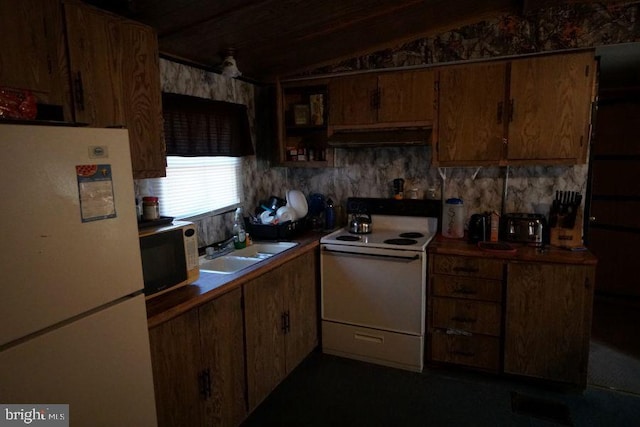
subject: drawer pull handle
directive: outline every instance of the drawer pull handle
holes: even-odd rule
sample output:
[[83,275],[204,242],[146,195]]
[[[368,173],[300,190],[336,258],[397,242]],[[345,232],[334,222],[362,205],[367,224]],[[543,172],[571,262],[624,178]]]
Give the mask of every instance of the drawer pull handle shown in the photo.
[[468,336],[472,336],[472,333],[463,330],[457,329],[448,328],[446,331],[446,334],[449,335],[455,335]]
[[460,351],[454,350],[452,353],[452,354],[465,357],[474,357],[475,355],[475,353],[471,352]]
[[360,334],[356,333],[355,335],[354,333],[354,338],[358,340],[365,341],[377,344],[383,344],[384,342],[384,338],[375,336]]
[[466,267],[454,267],[453,270],[457,272],[474,273],[478,273],[479,271],[479,269],[478,268]]
[[457,322],[468,323],[474,323],[478,320],[477,319],[464,317],[456,316],[455,316],[450,319]]
[[478,292],[467,288],[461,287],[459,288],[455,288],[453,291],[453,293],[457,294],[472,295],[476,294]]

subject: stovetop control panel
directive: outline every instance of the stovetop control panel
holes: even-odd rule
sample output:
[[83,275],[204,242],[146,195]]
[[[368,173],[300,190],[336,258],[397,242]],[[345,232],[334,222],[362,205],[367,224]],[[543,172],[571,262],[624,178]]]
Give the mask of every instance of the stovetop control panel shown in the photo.
[[374,215],[390,215],[405,216],[428,217],[434,217],[440,219],[442,208],[442,204],[440,200],[416,199],[402,199],[400,200],[388,198],[369,198],[351,197],[347,199],[347,214],[360,213],[366,213]]

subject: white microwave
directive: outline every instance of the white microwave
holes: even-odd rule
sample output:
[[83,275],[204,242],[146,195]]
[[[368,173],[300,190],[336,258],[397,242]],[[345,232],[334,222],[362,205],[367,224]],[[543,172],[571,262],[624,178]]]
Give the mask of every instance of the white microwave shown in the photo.
[[184,221],[174,221],[172,224],[139,230],[140,249],[142,261],[144,284],[144,292],[147,299],[188,284],[192,283],[198,279],[199,273],[198,239],[195,224]]

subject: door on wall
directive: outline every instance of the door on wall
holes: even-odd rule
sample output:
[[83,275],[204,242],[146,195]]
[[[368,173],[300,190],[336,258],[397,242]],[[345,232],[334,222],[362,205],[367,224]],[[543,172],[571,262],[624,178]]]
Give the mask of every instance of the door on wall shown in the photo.
[[640,277],[637,273],[637,251],[640,244],[640,87],[602,90],[600,92],[594,139],[591,158],[591,201],[587,239],[587,245],[599,259],[596,280],[596,292],[601,295],[610,297],[640,300]]
[[640,320],[640,278],[636,270],[638,246],[640,242],[640,115],[640,43],[600,47],[595,52],[600,56],[599,97],[591,153],[588,189],[590,204],[585,212],[587,220],[585,238],[587,247],[598,257],[589,362],[588,384],[640,394],[640,384],[637,373],[640,369],[640,343],[637,339],[636,326]]

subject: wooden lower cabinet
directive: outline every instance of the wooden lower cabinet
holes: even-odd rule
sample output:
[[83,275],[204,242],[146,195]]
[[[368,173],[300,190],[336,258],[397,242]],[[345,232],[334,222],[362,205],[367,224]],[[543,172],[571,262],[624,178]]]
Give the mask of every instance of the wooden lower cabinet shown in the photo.
[[508,373],[574,384],[584,388],[586,384],[592,311],[595,266],[537,263],[511,262],[508,267],[505,313],[504,372]]
[[265,398],[318,344],[317,285],[318,264],[316,251],[311,251],[251,281],[244,285],[247,369],[248,399],[249,411],[255,409]]
[[428,316],[429,347],[427,353],[431,361],[462,365],[496,372],[500,371],[502,326],[502,305],[504,261],[460,256],[432,255],[430,261]]
[[216,299],[149,330],[158,419],[158,425],[170,427],[219,426],[238,426],[246,416],[245,382],[241,290],[238,288]]
[[431,353],[432,360],[489,370],[497,372],[500,368],[500,349],[501,351],[500,339],[497,337],[468,333],[468,335],[460,331],[456,332],[448,332],[441,329],[437,329],[433,331],[431,339],[432,348]]
[[519,247],[517,254],[491,258],[471,245],[467,246],[458,242],[436,242],[429,250],[429,269],[427,325],[428,337],[426,352],[429,362],[457,365],[499,373],[533,378],[581,388],[586,387],[593,304],[594,283],[597,260],[590,252],[572,253],[553,247],[543,254],[531,247]]

